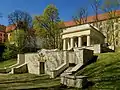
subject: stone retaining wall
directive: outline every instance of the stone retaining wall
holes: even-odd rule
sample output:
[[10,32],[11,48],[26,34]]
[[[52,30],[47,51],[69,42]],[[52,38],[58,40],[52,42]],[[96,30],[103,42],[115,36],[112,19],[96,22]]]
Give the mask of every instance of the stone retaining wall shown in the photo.
[[85,76],[80,76],[66,75],[62,75],[61,78],[61,84],[65,85],[69,87],[73,87],[80,88],[84,87],[87,83],[87,77]]

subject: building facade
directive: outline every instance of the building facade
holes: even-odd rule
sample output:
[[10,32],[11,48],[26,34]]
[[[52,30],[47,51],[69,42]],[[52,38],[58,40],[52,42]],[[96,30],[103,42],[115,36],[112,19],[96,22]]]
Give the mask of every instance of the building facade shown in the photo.
[[[83,24],[85,25],[80,25],[66,28],[64,29],[62,34],[63,44],[63,50],[79,49],[85,48],[86,49],[94,50],[94,53],[100,53],[102,52],[102,48],[100,46],[105,43],[105,37],[100,31],[99,32],[97,28],[92,25],[88,24]],[[99,51],[98,49],[99,47]]]
[[4,43],[6,39],[6,31],[5,33],[6,26],[2,25],[0,25],[0,43]]
[[107,44],[118,47],[120,46],[120,10],[116,10],[114,13],[113,11],[114,15],[110,14],[113,16],[111,18],[109,13],[99,14],[98,16],[98,20],[96,23],[95,17],[97,16],[88,16],[86,22],[82,23],[84,22],[78,23],[76,23],[76,22],[72,20],[73,21],[64,22],[64,23],[66,27],[70,27],[84,24],[90,24],[98,28],[98,30],[104,34],[106,38],[105,39],[105,43],[109,43]]

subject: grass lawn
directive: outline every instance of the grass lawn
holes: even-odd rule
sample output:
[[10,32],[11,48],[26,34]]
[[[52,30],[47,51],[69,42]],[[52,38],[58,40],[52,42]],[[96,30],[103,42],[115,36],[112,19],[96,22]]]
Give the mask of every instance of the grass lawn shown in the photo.
[[11,60],[1,61],[0,64],[0,68],[8,67],[12,65],[17,63],[17,60],[15,59],[9,59]]
[[[48,88],[58,86],[60,85],[60,79],[50,79],[48,75],[41,75],[41,76],[30,74],[14,74],[12,75],[0,75],[0,90],[13,89],[11,90],[16,89],[21,89],[19,90],[24,89],[33,89],[33,90],[38,88]],[[44,89],[40,89],[42,90]]]
[[77,75],[84,75],[89,77],[88,79],[94,83],[95,84],[91,87],[89,87],[93,89],[91,90],[120,90],[120,53],[103,53],[105,54],[100,54],[99,53],[97,62],[93,63],[94,64],[89,65],[77,73]]

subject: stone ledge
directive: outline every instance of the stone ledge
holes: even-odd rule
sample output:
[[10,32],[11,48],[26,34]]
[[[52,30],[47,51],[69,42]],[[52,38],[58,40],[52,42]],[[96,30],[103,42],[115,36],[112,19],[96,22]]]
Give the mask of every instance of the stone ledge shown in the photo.
[[86,85],[87,81],[87,76],[76,76],[63,74],[62,76],[61,74],[61,84],[71,87],[81,88]]

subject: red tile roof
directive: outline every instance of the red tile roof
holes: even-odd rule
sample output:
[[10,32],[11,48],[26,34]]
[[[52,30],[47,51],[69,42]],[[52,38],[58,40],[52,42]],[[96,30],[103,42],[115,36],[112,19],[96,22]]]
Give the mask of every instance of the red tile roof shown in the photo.
[[[104,14],[100,14],[99,13],[98,18],[99,21],[108,19],[108,13],[102,13]],[[66,28],[67,27],[73,26],[77,25],[73,20],[71,21],[64,22]],[[95,17],[97,16],[88,16],[87,18],[87,22],[85,23],[90,23],[95,22]],[[115,14],[116,16],[120,16],[120,10],[116,10]]]
[[12,30],[15,30],[16,26],[14,25],[10,25],[6,27],[6,32],[8,32]]

